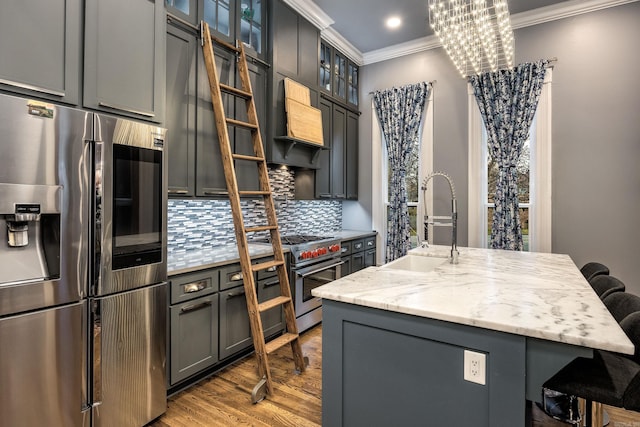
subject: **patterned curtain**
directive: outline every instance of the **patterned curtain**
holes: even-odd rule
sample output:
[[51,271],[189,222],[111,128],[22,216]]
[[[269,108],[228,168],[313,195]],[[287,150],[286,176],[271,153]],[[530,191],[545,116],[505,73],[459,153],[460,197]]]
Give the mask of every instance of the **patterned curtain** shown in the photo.
[[406,254],[410,246],[410,226],[407,202],[406,171],[412,149],[417,142],[423,112],[430,89],[430,83],[423,82],[396,88],[374,92],[373,98],[376,111],[386,143],[388,155],[390,180],[389,185],[389,208],[387,222],[387,237],[386,260],[388,262]]
[[523,250],[523,243],[518,200],[517,173],[516,165],[520,156],[524,142],[529,138],[529,131],[541,91],[548,61],[543,60],[533,63],[524,63],[512,69],[477,75],[469,77],[488,135],[488,152],[498,165],[498,175],[495,194],[495,208],[492,221],[491,240],[491,247],[496,249]]

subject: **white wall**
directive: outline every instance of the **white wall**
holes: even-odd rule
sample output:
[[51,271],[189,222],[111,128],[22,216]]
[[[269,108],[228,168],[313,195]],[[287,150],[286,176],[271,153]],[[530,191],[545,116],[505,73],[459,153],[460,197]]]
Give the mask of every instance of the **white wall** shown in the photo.
[[[569,254],[579,267],[592,259],[609,265],[612,274],[624,281],[629,291],[640,294],[640,281],[636,267],[640,230],[637,219],[640,205],[640,56],[637,52],[640,38],[640,3],[638,2],[521,29],[515,31],[517,62],[557,57],[553,80],[553,201],[552,252]],[[467,155],[467,114],[466,81],[459,75],[442,49],[436,49],[361,67],[361,96],[359,182],[359,202],[345,202],[343,209],[343,224],[346,228],[365,229],[370,227],[372,186],[371,173],[371,91],[422,81],[437,81],[434,86],[434,169],[450,173],[456,185],[459,214],[458,242],[461,247],[467,244]],[[448,189],[444,182],[435,184],[434,215],[447,214],[450,208]],[[438,230],[435,241],[447,244],[450,238],[445,230]]]

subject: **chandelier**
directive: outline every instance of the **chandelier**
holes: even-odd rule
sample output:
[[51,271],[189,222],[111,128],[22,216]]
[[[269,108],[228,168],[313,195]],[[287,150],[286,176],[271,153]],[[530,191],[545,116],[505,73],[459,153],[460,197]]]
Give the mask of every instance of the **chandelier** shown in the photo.
[[446,51],[463,77],[484,72],[513,67],[514,63],[514,39],[506,0],[428,0],[430,25]]

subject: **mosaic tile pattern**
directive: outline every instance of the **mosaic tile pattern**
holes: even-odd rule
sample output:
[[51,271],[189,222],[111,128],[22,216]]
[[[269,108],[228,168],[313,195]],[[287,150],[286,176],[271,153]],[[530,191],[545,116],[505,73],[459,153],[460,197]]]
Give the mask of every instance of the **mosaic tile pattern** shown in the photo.
[[[176,199],[168,199],[168,249],[170,253],[209,248],[236,243],[230,205],[228,200]],[[296,234],[329,234],[340,230],[342,223],[342,203],[338,201],[310,200],[295,200],[294,171],[280,168],[270,168],[269,172],[281,235]],[[262,200],[248,200],[242,199],[241,203],[246,225],[251,226],[267,224]]]

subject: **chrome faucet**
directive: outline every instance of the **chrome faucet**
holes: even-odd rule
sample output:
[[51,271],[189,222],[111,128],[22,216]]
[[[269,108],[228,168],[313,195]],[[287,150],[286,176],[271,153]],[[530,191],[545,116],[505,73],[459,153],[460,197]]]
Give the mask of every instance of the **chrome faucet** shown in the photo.
[[[432,172],[423,180],[421,188],[423,192],[423,199],[425,202],[424,229],[424,240],[421,246],[424,247],[428,247],[428,225],[439,226],[448,226],[452,227],[452,233],[451,256],[450,261],[453,265],[458,263],[458,257],[459,253],[457,249],[457,202],[455,194],[455,187],[450,176],[442,172]],[[451,216],[433,216],[430,220],[426,209],[426,197],[427,183],[435,176],[441,176],[445,178],[449,184],[452,200],[452,212]],[[450,222],[437,222],[434,220],[441,220],[452,221]]]

